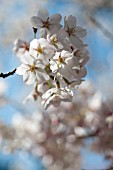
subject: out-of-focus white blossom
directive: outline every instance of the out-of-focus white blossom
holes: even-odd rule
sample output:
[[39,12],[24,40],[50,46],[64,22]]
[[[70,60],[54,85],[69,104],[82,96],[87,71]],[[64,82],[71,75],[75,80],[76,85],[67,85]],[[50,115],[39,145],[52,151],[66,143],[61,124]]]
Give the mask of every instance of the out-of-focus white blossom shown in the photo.
[[15,54],[19,57],[20,57],[25,53],[29,51],[29,43],[20,39],[18,39],[14,41],[14,45],[13,50],[14,54]]

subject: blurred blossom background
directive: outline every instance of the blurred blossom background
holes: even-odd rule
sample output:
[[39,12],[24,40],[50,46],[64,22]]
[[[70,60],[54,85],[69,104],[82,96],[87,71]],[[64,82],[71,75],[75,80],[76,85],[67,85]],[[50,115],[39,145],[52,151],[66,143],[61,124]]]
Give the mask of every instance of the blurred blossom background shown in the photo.
[[113,137],[113,73],[113,0],[50,0],[13,0],[9,1],[5,0],[0,0],[0,72],[6,73],[18,67],[20,63],[19,59],[16,57],[12,51],[14,41],[19,38],[30,42],[33,38],[32,26],[30,22],[31,17],[37,14],[39,8],[46,8],[50,14],[59,13],[63,16],[74,15],[77,19],[77,25],[79,25],[87,30],[87,35],[84,40],[88,47],[90,58],[87,64],[87,75],[84,82],[81,84],[76,93],[73,103],[62,104],[60,108],[54,109],[51,106],[48,111],[41,110],[40,102],[29,102],[25,104],[22,102],[31,90],[32,88],[24,84],[22,78],[15,74],[5,79],[0,78],[0,158],[0,170],[46,170],[59,170],[106,169],[113,167],[113,145],[112,141]]

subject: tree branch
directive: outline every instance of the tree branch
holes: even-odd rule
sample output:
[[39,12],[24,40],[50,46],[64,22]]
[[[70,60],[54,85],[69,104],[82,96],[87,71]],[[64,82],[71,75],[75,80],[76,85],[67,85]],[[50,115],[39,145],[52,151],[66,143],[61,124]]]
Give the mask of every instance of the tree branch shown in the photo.
[[97,22],[97,18],[96,20],[93,16],[89,15],[88,16],[89,20],[103,33],[106,37],[112,41],[113,41],[113,34],[106,28],[98,21]]
[[0,77],[3,78],[4,78],[8,77],[12,75],[16,72],[16,67],[13,71],[6,73],[0,73]]

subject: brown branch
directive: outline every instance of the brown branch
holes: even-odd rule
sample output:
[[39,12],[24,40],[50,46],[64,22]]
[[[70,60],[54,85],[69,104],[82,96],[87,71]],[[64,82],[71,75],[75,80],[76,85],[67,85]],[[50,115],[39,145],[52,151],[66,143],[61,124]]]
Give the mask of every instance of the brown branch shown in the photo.
[[16,69],[13,70],[13,71],[6,73],[0,73],[0,77],[3,78],[9,77],[9,76],[13,75],[16,71]]

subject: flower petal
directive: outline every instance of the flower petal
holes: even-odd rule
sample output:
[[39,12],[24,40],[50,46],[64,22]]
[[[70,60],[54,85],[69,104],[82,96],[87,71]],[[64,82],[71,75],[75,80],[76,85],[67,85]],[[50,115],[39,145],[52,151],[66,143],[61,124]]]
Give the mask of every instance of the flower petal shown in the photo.
[[76,18],[74,16],[70,15],[70,17],[69,15],[66,22],[69,28],[73,28],[76,27]]
[[50,15],[49,20],[50,24],[57,23],[59,23],[61,20],[62,16],[59,14],[55,14],[51,16]]
[[36,16],[32,16],[34,17],[31,17],[31,22],[33,27],[36,28],[44,26],[43,25],[43,23],[41,19]]
[[28,68],[26,65],[23,64],[21,65],[17,68],[16,73],[19,75],[24,75],[26,71]]
[[47,20],[49,16],[49,14],[47,10],[43,8],[39,9],[38,13],[38,17],[42,19],[42,21],[47,21]]
[[84,38],[82,37],[86,36],[87,33],[85,29],[84,29],[79,26],[78,25],[75,29],[75,36],[77,36],[79,38]]

